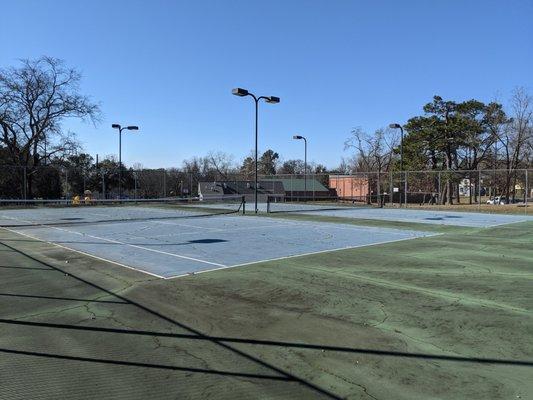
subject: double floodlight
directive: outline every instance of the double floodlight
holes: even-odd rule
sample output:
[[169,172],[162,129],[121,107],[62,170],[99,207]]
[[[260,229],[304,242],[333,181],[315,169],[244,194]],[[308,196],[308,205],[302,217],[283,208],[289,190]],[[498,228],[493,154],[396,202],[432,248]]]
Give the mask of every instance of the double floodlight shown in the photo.
[[122,129],[131,130],[139,130],[139,127],[137,126],[127,126],[123,128],[122,128],[120,124],[112,124],[112,128],[122,130]]
[[[232,90],[232,94],[240,97],[244,97],[249,95],[254,97],[256,97],[251,94],[250,94],[248,90],[241,88],[235,88]],[[261,96],[260,98],[264,99],[267,103],[275,104],[280,102],[280,98],[275,96]]]

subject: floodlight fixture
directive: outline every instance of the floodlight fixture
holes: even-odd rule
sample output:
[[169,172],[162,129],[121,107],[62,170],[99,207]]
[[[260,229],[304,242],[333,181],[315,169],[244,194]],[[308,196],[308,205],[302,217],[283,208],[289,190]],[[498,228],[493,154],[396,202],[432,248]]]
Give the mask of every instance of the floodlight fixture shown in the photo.
[[114,129],[118,129],[119,133],[119,179],[118,186],[119,196],[119,200],[122,196],[122,142],[121,138],[123,129],[124,130],[139,130],[139,126],[131,125],[123,127],[119,124],[112,124],[112,128]]
[[249,94],[248,90],[241,88],[235,88],[232,90],[232,94],[237,96],[242,97],[249,95]]
[[276,104],[280,102],[280,98],[275,96],[257,96],[245,89],[241,88],[234,88],[231,93],[236,96],[243,97],[249,96],[253,98],[255,103],[255,168],[255,184],[254,191],[255,209],[255,213],[259,212],[258,211],[258,147],[258,105],[260,100],[262,99],[266,102],[272,104]]
[[280,102],[280,98],[275,96],[267,96],[269,97],[265,97],[265,101],[268,103],[272,104],[276,104]]

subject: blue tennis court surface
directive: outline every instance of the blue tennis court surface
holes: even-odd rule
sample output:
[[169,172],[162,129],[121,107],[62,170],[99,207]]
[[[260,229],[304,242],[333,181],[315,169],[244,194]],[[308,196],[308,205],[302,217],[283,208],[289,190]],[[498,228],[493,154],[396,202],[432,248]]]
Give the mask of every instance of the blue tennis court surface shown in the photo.
[[[496,214],[464,212],[438,211],[436,210],[418,210],[399,208],[374,208],[361,206],[337,205],[315,205],[287,203],[280,203],[270,205],[275,212],[297,212],[303,214],[328,216],[359,219],[371,219],[404,222],[411,222],[433,224],[451,225],[469,227],[490,227],[512,223],[527,221],[533,221],[533,216]],[[257,206],[262,212],[267,210],[267,204],[261,204]]]
[[[160,277],[168,278],[194,273],[301,255],[417,238],[432,235],[426,232],[394,229],[363,227],[341,224],[292,221],[276,218],[218,215],[196,219],[194,214],[173,219],[173,210],[122,207],[117,209],[93,208],[70,210],[33,210],[33,220],[50,221],[56,220],[77,221],[81,223],[34,226],[24,226],[29,210],[11,210],[0,213],[0,221],[13,221],[15,225],[7,228],[33,239],[49,242],[74,250],[79,251]],[[130,217],[156,215],[162,219],[155,219],[90,223],[91,218],[120,218],[122,213]]]

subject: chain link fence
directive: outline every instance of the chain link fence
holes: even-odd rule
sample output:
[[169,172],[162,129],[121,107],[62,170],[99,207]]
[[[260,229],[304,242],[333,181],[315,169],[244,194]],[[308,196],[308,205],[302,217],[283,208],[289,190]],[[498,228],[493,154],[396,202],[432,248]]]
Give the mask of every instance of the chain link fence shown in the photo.
[[[480,170],[361,172],[346,174],[333,173],[288,175],[280,174],[258,176],[258,190],[261,202],[265,196],[274,195],[283,196],[284,201],[338,201],[390,207],[437,207],[484,211],[496,209],[504,211],[523,207],[526,214],[533,199],[533,169],[495,170]],[[34,168],[0,165],[0,199],[69,199],[75,196],[90,196],[95,199],[130,198],[157,198],[233,194],[253,195],[255,191],[255,180],[253,174],[236,173],[232,174],[189,172],[175,168],[163,169],[111,169],[91,167],[85,168],[74,168],[52,165]]]

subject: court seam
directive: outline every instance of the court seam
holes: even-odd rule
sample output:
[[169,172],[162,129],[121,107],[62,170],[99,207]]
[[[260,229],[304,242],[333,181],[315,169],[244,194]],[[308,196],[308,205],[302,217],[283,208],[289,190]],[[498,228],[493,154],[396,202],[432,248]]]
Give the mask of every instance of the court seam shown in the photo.
[[[392,282],[386,279],[374,278],[353,273],[346,271],[335,271],[334,273],[348,276],[352,278],[372,284],[376,286],[383,286],[398,290],[409,291],[414,291],[428,296],[458,300],[464,303],[473,303],[479,306],[508,311],[512,311],[516,313],[528,315],[530,314],[529,310],[520,307],[504,304],[506,305],[500,304],[494,301],[463,297],[458,293],[448,292],[444,290],[434,289],[426,289],[416,285],[398,282],[399,283]],[[325,272],[326,270],[322,268],[311,265],[310,269]]]

